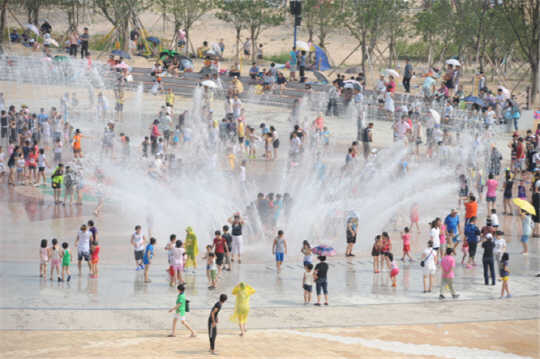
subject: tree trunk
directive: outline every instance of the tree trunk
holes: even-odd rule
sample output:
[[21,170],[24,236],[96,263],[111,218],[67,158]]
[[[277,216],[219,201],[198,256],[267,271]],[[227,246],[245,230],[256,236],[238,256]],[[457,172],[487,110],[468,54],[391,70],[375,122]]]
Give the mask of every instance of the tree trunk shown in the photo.
[[[0,14],[0,43],[1,45],[4,41],[4,37],[6,25],[7,8],[7,1],[9,0],[4,0],[1,6],[2,6]],[[8,39],[9,37],[9,30],[8,32]]]
[[392,68],[393,58],[394,41],[393,36],[390,38],[389,49],[389,68]]
[[[189,33],[189,28],[186,27],[184,30],[185,30],[186,36],[185,42],[186,42],[185,46],[186,52],[186,54],[189,58],[189,46],[190,42]],[[195,54],[196,58],[198,55],[196,52]]]
[[432,65],[433,49],[433,41],[434,40],[430,39],[430,43],[429,47],[428,58],[427,66],[428,70],[428,72]]
[[126,17],[122,25],[123,28],[121,33],[123,37],[123,39],[122,50],[128,53],[130,53],[130,37],[129,24],[130,18]]
[[531,94],[530,103],[533,107],[535,103],[537,98],[539,87],[538,89],[539,81],[539,64],[536,62],[532,63],[531,64]]
[[236,61],[238,61],[238,59],[240,52],[239,46],[240,42],[240,40],[241,28],[239,31],[237,28],[236,39]]
[[367,51],[365,39],[366,39],[366,34],[363,34],[362,37],[362,47],[361,45],[362,51],[362,60],[361,64],[363,73],[365,74],[366,72],[365,62]]

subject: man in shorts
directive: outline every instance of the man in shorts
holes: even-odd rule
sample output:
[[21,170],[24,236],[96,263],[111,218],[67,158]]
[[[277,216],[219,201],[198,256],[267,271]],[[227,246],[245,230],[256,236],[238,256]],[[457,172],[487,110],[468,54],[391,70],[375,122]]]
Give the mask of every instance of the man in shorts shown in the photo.
[[[81,276],[82,260],[84,258],[88,265],[91,271],[90,261],[89,263],[90,257],[90,245],[92,233],[87,230],[87,225],[83,224],[80,229],[77,235],[77,239],[76,240],[75,245],[78,249],[78,262],[79,276]],[[94,274],[90,272],[90,276]]]
[[296,46],[294,46],[293,48],[292,46],[292,50],[290,53],[290,62],[289,60],[290,68],[290,77],[291,81],[297,81],[295,74],[296,70],[297,60],[297,56],[296,52],[297,52]]
[[374,125],[373,123],[369,123],[368,127],[365,128],[362,133],[362,138],[364,154],[364,158],[367,160],[370,154],[370,143],[373,142],[372,134],[372,130]]
[[142,231],[140,225],[137,225],[134,232],[131,237],[131,243],[134,247],[134,253],[135,261],[137,266],[136,270],[144,270],[143,258],[145,246],[144,245],[147,241],[146,235]]

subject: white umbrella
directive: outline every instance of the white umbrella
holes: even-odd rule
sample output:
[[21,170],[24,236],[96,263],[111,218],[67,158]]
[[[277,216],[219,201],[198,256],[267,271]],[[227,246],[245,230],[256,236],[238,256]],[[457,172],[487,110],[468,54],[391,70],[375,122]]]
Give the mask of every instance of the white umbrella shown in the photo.
[[218,87],[216,83],[212,81],[208,80],[201,82],[202,87],[203,86],[206,86],[210,88],[216,88]]
[[32,31],[38,36],[40,36],[40,33],[36,26],[32,24],[25,24],[26,27]]
[[393,76],[395,78],[400,77],[399,73],[396,71],[392,69],[386,69],[386,71],[388,75],[389,76]]
[[499,86],[498,89],[502,90],[502,92],[503,96],[507,99],[511,97],[509,90],[503,86]]
[[350,89],[354,88],[353,84],[351,83],[346,83],[344,86],[345,89],[352,88]]
[[446,64],[447,64],[455,66],[461,66],[460,62],[458,60],[454,59],[448,59],[450,60],[446,60]]
[[299,50],[310,51],[309,49],[310,49],[309,45],[305,42],[301,41],[297,41],[296,44],[297,49]]
[[55,40],[51,38],[51,39],[48,40],[50,44],[52,44],[56,46],[56,47],[60,47],[56,40]]
[[440,121],[440,114],[436,111],[432,109],[429,110],[432,116],[436,123],[439,123]]

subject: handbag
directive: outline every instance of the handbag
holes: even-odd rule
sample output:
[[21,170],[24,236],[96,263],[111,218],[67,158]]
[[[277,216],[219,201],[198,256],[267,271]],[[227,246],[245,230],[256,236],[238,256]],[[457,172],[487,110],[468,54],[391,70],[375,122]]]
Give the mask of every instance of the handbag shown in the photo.
[[434,251],[432,250],[428,256],[423,260],[420,262],[421,267],[425,267],[425,262],[429,257],[432,253]]
[[190,301],[186,299],[185,308],[185,312],[190,312],[190,308],[189,305]]

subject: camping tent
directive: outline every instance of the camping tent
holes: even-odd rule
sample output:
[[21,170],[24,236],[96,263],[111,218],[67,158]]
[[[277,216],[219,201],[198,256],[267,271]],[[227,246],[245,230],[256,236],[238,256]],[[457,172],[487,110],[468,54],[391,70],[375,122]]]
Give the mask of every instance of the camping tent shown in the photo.
[[314,68],[317,70],[322,71],[327,70],[331,68],[328,58],[326,54],[322,48],[314,44],[311,46],[315,48],[315,64]]

